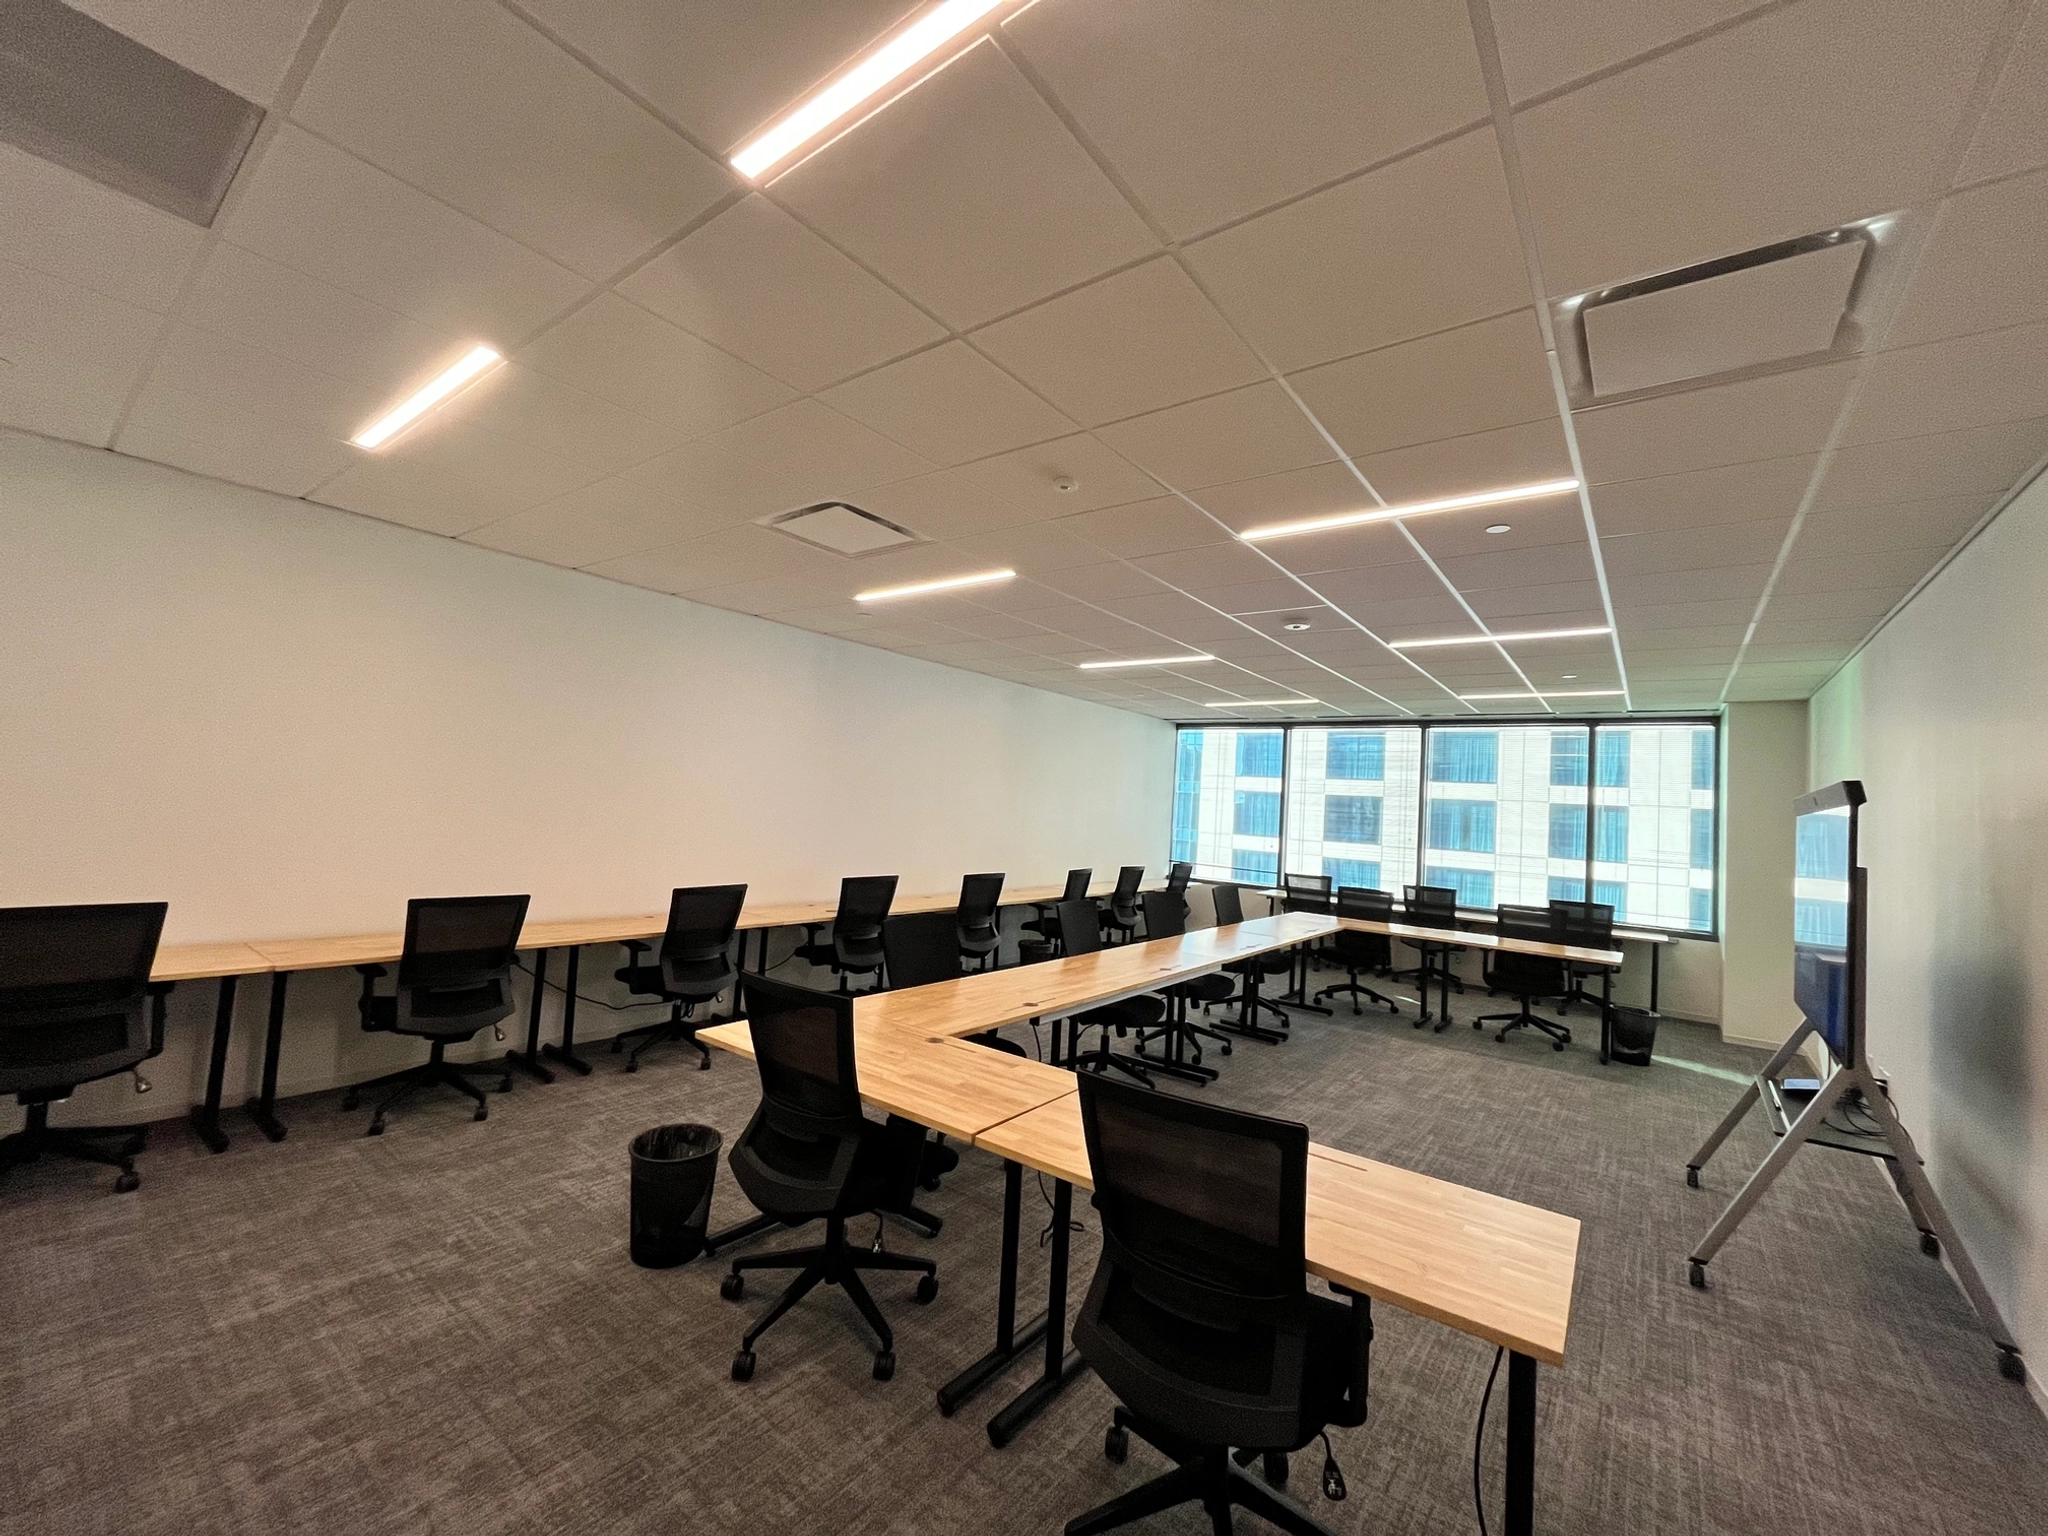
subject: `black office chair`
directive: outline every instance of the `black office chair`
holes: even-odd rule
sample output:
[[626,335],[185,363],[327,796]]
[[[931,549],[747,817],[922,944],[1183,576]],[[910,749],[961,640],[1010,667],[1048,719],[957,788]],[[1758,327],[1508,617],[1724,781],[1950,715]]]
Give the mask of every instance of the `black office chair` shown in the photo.
[[[1163,999],[1142,994],[1083,1011],[1069,1017],[1073,1050],[1071,1065],[1101,1072],[1114,1068],[1150,1086],[1152,1071],[1168,1071],[1164,1065],[1111,1049],[1111,1034],[1119,1036],[1157,1024],[1167,1011]],[[1070,958],[1100,951],[1103,946],[1098,907],[1089,899],[1062,903],[1059,908],[1065,954]],[[1079,1051],[1080,1034],[1091,1027],[1101,1030],[1097,1051],[1084,1058]]]
[[668,920],[655,965],[640,963],[650,944],[641,940],[624,940],[630,962],[614,974],[633,994],[657,997],[672,1004],[669,1019],[615,1034],[611,1048],[616,1054],[629,1039],[639,1038],[625,1062],[625,1071],[636,1072],[640,1056],[655,1044],[682,1039],[700,1052],[700,1070],[709,1070],[712,1052],[697,1039],[697,1030],[710,1021],[692,1021],[689,1016],[698,1006],[715,1001],[738,975],[729,953],[745,900],[746,884],[674,889]]
[[[1267,1043],[1282,1043],[1288,1039],[1292,1021],[1281,1004],[1262,995],[1262,983],[1268,978],[1283,975],[1292,970],[1292,958],[1286,951],[1272,951],[1224,966],[1225,973],[1240,978],[1243,984],[1239,992],[1240,1016],[1236,1022],[1219,1025],[1233,1034]],[[1240,888],[1234,885],[1216,885],[1212,891],[1217,927],[1233,926],[1244,921]],[[1261,1008],[1270,1012],[1282,1027],[1276,1030],[1261,1026],[1258,1021]]]
[[468,1074],[497,1074],[501,1093],[511,1091],[511,1070],[502,1058],[471,1063],[448,1062],[443,1054],[449,1045],[467,1041],[487,1027],[502,1041],[501,1022],[517,1011],[510,979],[529,902],[528,895],[417,899],[408,902],[404,947],[398,966],[395,996],[378,996],[374,988],[388,968],[374,963],[355,967],[364,980],[358,1008],[365,1032],[391,1032],[429,1040],[431,1057],[424,1064],[349,1087],[342,1101],[344,1110],[358,1108],[362,1093],[386,1087],[395,1090],[376,1106],[366,1135],[382,1135],[389,1111],[419,1091],[437,1085],[454,1088],[475,1101],[474,1121],[488,1119],[487,1097]]
[[[0,1139],[0,1172],[36,1161],[43,1153],[118,1168],[114,1190],[127,1193],[140,1186],[133,1159],[146,1145],[146,1127],[50,1127],[49,1105],[67,1100],[79,1084],[132,1071],[138,1093],[150,1088],[135,1069],[163,1051],[167,984],[151,984],[150,976],[167,910],[166,902],[0,908],[0,1093],[12,1093],[27,1112],[23,1129]],[[113,1149],[101,1144],[109,1138],[121,1139]]]
[[1005,878],[1001,873],[968,874],[963,879],[957,916],[958,947],[961,957],[979,962],[982,968],[1000,964],[1000,898]]
[[[1205,1008],[1234,999],[1237,990],[1231,978],[1217,971],[1159,989],[1169,1006],[1167,1015],[1158,1028],[1137,1033],[1136,1054],[1156,1070],[1176,1075],[1197,1074],[1190,1080],[1212,1081],[1220,1074],[1201,1065],[1203,1039],[1219,1044],[1223,1054],[1231,1054],[1231,1039],[1215,1029],[1194,1023],[1189,1014],[1190,1004],[1200,1004]],[[1186,903],[1171,891],[1143,892],[1141,899],[1148,940],[1182,936],[1186,931]],[[1163,1041],[1170,1056],[1160,1063],[1145,1053],[1146,1045]],[[1194,1063],[1190,1066],[1184,1058],[1191,1049]]]
[[1193,865],[1188,862],[1175,862],[1170,865],[1165,886],[1167,891],[1184,898],[1192,877]]
[[850,992],[849,978],[855,975],[873,975],[879,988],[885,960],[880,936],[897,887],[898,876],[844,877],[829,941],[805,943],[795,953],[813,965],[828,966],[839,978],[839,992]]
[[[1354,1013],[1360,1013],[1358,998],[1369,998],[1386,1006],[1391,1013],[1399,1013],[1399,1003],[1359,981],[1362,974],[1385,976],[1392,966],[1391,942],[1386,934],[1345,929],[1334,935],[1333,956],[1347,971],[1348,981],[1323,988],[1316,995],[1318,1000],[1345,993],[1353,998]],[[1387,923],[1394,922],[1393,900],[1389,892],[1370,888],[1344,887],[1336,892],[1335,915],[1341,919]]]
[[757,1339],[820,1282],[841,1286],[879,1339],[872,1376],[886,1382],[894,1373],[893,1333],[859,1276],[862,1269],[919,1272],[916,1300],[928,1304],[937,1294],[936,1264],[928,1260],[850,1245],[845,1230],[846,1218],[879,1210],[907,1198],[925,1128],[894,1118],[886,1128],[865,1118],[859,1097],[851,998],[844,993],[820,993],[746,974],[740,984],[762,1086],[761,1105],[730,1151],[729,1164],[742,1191],[760,1211],[791,1226],[822,1218],[827,1224],[824,1244],[736,1259],[721,1284],[721,1296],[734,1301],[744,1297],[744,1270],[797,1269],[799,1274],[769,1311],[747,1331],[730,1369],[736,1382],[753,1378]]
[[[1305,1126],[1084,1075],[1080,1082],[1080,1105],[1102,1228],[1102,1253],[1072,1336],[1082,1356],[1119,1401],[1103,1446],[1110,1461],[1122,1463],[1132,1431],[1177,1463],[1175,1469],[1067,1523],[1067,1536],[1093,1536],[1187,1502],[1201,1502],[1216,1532],[1230,1532],[1233,1504],[1301,1536],[1330,1536],[1326,1528],[1276,1491],[1286,1477],[1286,1458],[1335,1426],[1358,1426],[1366,1420],[1372,1329],[1369,1298],[1354,1294],[1349,1305],[1308,1291],[1303,1262],[1309,1132]],[[1332,1455],[1325,1458],[1325,1494],[1340,1498],[1344,1487]],[[1263,1456],[1263,1482],[1239,1470]]]
[[[1503,1026],[1496,1034],[1496,1040],[1503,1043],[1514,1029],[1533,1028],[1550,1038],[1554,1050],[1562,1051],[1572,1038],[1568,1026],[1536,1016],[1532,1011],[1536,998],[1563,995],[1570,987],[1562,959],[1506,950],[1495,951],[1489,983],[1517,998],[1518,1008],[1514,1013],[1483,1016],[1474,1020],[1474,1029],[1497,1023]],[[1495,910],[1499,937],[1558,945],[1566,942],[1564,914],[1550,907],[1502,905]]]
[[1115,936],[1118,942],[1127,942],[1133,938],[1139,918],[1137,896],[1144,872],[1143,866],[1125,866],[1120,868],[1114,891],[1099,914],[1099,927]]
[[[1573,946],[1609,950],[1616,948],[1613,939],[1615,908],[1610,904],[1571,900],[1553,900],[1549,906],[1562,914],[1566,943]],[[1566,973],[1570,989],[1561,1000],[1558,1013],[1567,1015],[1573,1002],[1584,1002],[1597,1009],[1603,1008],[1603,999],[1588,989],[1587,982],[1603,977],[1614,968],[1583,961],[1567,961]]]
[[[1457,924],[1457,893],[1454,887],[1404,886],[1401,921],[1412,925],[1455,930]],[[1465,989],[1462,980],[1451,971],[1451,956],[1467,952],[1464,946],[1404,938],[1402,944],[1415,951],[1422,963],[1415,967],[1393,971],[1390,979],[1397,981],[1413,979],[1426,998],[1426,977],[1433,972],[1439,976],[1448,975],[1449,985],[1461,995]],[[1450,1018],[1447,1005],[1437,1027],[1438,1033],[1449,1024]],[[1418,1017],[1414,1026],[1420,1029],[1427,1020]]]
[[1064,892],[1057,902],[1038,901],[1031,903],[1037,915],[1022,926],[1057,947],[1060,940],[1060,928],[1058,910],[1059,904],[1087,898],[1093,877],[1092,868],[1077,868],[1068,870]]

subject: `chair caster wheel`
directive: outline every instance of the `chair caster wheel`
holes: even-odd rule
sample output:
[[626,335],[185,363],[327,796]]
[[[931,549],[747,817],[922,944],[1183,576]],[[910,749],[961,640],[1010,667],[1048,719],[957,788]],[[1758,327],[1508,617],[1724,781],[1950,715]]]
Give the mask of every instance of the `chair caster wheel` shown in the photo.
[[1508,1035],[1503,1031],[1496,1034],[1495,1037],[1497,1043],[1505,1043]]
[[637,1072],[638,1068],[637,1061],[629,1059],[624,1066],[624,1071],[629,1074]]
[[737,1272],[732,1272],[722,1279],[720,1286],[721,1297],[729,1301],[739,1301],[744,1295],[744,1276]]
[[875,1355],[872,1370],[873,1379],[879,1382],[887,1382],[893,1378],[896,1363],[893,1351],[884,1350]]
[[711,1069],[711,1058],[707,1055],[700,1060],[698,1071],[707,1071]]
[[735,1354],[730,1371],[731,1379],[736,1382],[746,1382],[751,1380],[755,1372],[756,1358],[754,1352],[748,1349],[742,1349]]
[[358,1108],[360,1104],[359,1095],[352,1091],[346,1093],[341,1103],[341,1107],[346,1111],[352,1111]]
[[941,1181],[936,1177],[922,1182],[920,1188],[929,1193],[937,1193],[941,1187]]
[[114,1182],[114,1190],[118,1193],[132,1192],[139,1187],[140,1180],[138,1174],[131,1169],[124,1170],[119,1174]]
[[936,1298],[939,1288],[936,1275],[924,1275],[918,1282],[915,1292],[915,1300],[921,1304],[928,1304]]
[[512,1090],[513,1085],[513,1081],[509,1073],[502,1080],[496,1091],[501,1094],[508,1093]]
[[1686,1171],[1686,1183],[1689,1188],[1697,1189],[1701,1187],[1699,1174],[1700,1170],[1695,1167],[1688,1167]]
[[1226,1041],[1221,1047],[1221,1053],[1227,1057],[1232,1054],[1232,1045]]
[[385,1130],[385,1123],[379,1119],[371,1122],[365,1134],[369,1136],[381,1136]]
[[1557,1052],[1562,1052],[1565,1048],[1567,1042],[1561,1041],[1555,1041],[1552,1045],[1553,1050]]
[[476,1108],[473,1114],[473,1121],[480,1122],[487,1120],[488,1116],[488,1106],[480,1103]]
[[1285,1453],[1275,1452],[1265,1452],[1263,1458],[1262,1475],[1268,1486],[1278,1489],[1285,1488],[1288,1475],[1288,1459]]
[[2002,1376],[2015,1382],[2025,1383],[2027,1376],[2025,1362],[2016,1349],[2002,1349],[2000,1354],[1999,1369]]
[[1703,1290],[1707,1289],[1707,1279],[1705,1265],[1697,1260],[1689,1260],[1689,1272],[1688,1277],[1689,1283],[1693,1288]]
[[1940,1251],[1940,1240],[1932,1233],[1921,1233],[1920,1238],[1920,1249],[1923,1254],[1930,1257],[1939,1257]]
[[1126,1462],[1128,1456],[1129,1442],[1127,1429],[1113,1424],[1106,1432],[1104,1442],[1104,1456],[1112,1463],[1121,1465]]

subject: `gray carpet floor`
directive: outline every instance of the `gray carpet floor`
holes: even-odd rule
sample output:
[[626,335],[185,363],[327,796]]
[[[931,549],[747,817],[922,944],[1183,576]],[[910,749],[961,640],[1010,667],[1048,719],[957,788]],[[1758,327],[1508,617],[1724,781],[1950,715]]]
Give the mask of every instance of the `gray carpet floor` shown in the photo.
[[[908,1277],[881,1277],[875,1292],[898,1331],[896,1379],[875,1384],[850,1303],[820,1291],[765,1337],[752,1384],[727,1379],[739,1333],[778,1290],[764,1276],[738,1305],[718,1297],[719,1263],[643,1271],[627,1260],[628,1139],[638,1128],[688,1118],[737,1133],[758,1097],[746,1063],[667,1049],[627,1077],[599,1044],[593,1078],[520,1085],[479,1125],[452,1095],[407,1108],[378,1140],[332,1094],[289,1101],[290,1141],[273,1147],[234,1115],[235,1146],[212,1158],[174,1123],[158,1127],[137,1194],[114,1196],[102,1171],[45,1161],[0,1185],[1,1530],[42,1533],[1055,1532],[1067,1518],[1163,1469],[1142,1445],[1118,1468],[1100,1454],[1109,1394],[1086,1377],[1006,1451],[990,1449],[982,1425],[1027,1369],[949,1421],[933,1410],[934,1388],[986,1345],[994,1312],[1000,1165],[973,1151],[928,1204],[947,1218],[936,1241],[891,1226],[889,1245],[938,1259],[943,1291],[929,1308],[912,1304]],[[1769,1141],[1759,1120],[1743,1127],[1694,1193],[1681,1166],[1757,1059],[1699,1028],[1666,1022],[1656,1066],[1599,1068],[1585,1039],[1561,1055],[1534,1038],[1413,1031],[1404,1020],[1344,1014],[1302,1022],[1286,1046],[1238,1045],[1213,1097],[1305,1120],[1322,1141],[1579,1216],[1585,1225],[1568,1365],[1541,1373],[1537,1524],[1546,1532],[1989,1533],[2048,1529],[2048,1429],[2023,1390],[1997,1376],[1993,1349],[1942,1266],[1924,1257],[1878,1166],[1853,1154],[1805,1153],[1716,1263],[1712,1292],[1687,1287],[1683,1256]],[[1314,1458],[1299,1458],[1291,1488],[1337,1531],[1474,1531],[1471,1466],[1475,1417],[1494,1351],[1443,1327],[1380,1307],[1369,1423],[1335,1436],[1351,1495],[1342,1505],[1317,1498]],[[1504,1371],[1485,1447],[1488,1518],[1497,1531]],[[1032,1242],[1046,1210],[1030,1180],[1024,1307],[1035,1310],[1045,1271]],[[1083,1201],[1075,1281],[1092,1269],[1097,1237]],[[715,1216],[722,1225],[749,1212],[722,1171]],[[1186,1511],[1144,1529],[1206,1531]]]

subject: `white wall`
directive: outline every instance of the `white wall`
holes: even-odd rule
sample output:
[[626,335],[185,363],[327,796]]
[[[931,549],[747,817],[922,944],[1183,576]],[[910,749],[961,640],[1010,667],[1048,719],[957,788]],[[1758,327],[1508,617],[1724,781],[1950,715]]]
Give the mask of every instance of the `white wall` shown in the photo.
[[1775,1048],[1795,1029],[1799,1017],[1793,998],[1793,801],[1806,790],[1807,703],[1796,701],[1731,704],[1723,721],[1723,845],[1721,1029],[1725,1039]]
[[[1160,722],[72,445],[0,432],[0,905],[166,898],[169,942],[395,929],[410,895],[530,890],[537,919],[659,910],[673,885],[742,880],[764,899],[830,896],[845,873],[897,872],[906,893],[948,889],[966,870],[1005,869],[1014,885],[1057,881],[1070,864],[1164,866],[1169,832],[1173,732]],[[348,974],[296,981],[284,1084],[308,1089],[391,1065],[390,1042],[359,1037]],[[211,983],[178,989],[172,1054],[155,1068],[154,1116],[195,1085],[192,1047],[210,1017]],[[261,984],[244,987],[234,1084],[247,1082],[246,1042],[261,1029]],[[73,1107],[125,1118],[141,1104],[105,1085]]]
[[2048,979],[2048,608],[2048,478],[2035,481],[1813,700],[1811,783],[1861,778],[1868,792],[1861,849],[1871,885],[1869,1051],[1928,1162],[1933,1180],[2036,1370],[2048,1359]]

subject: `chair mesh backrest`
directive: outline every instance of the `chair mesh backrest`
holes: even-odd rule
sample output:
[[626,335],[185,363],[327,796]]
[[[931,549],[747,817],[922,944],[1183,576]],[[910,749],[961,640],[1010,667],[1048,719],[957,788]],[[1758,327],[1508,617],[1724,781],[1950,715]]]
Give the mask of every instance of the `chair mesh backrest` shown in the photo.
[[899,877],[891,876],[844,877],[833,925],[834,939],[869,941],[878,938],[891,906]]
[[[1562,990],[1564,978],[1561,959],[1503,950],[1496,952],[1492,969],[1495,984],[1510,990],[1523,988],[1532,993]],[[1565,943],[1565,916],[1554,908],[1503,904],[1496,909],[1496,932],[1499,938],[1553,944]]]
[[956,979],[962,975],[958,926],[953,911],[893,915],[885,923],[882,935],[889,989],[896,990]]
[[1060,902],[1056,910],[1064,951],[1070,956],[1095,952],[1103,948],[1098,909],[1092,899]]
[[1456,888],[1412,885],[1403,888],[1403,906],[1408,922],[1429,925],[1451,926],[1455,922],[1457,906]]
[[746,897],[747,885],[741,884],[674,889],[661,951],[664,961],[686,964],[699,964],[723,958],[734,936]]
[[1304,1294],[1305,1181],[1309,1139],[1306,1126],[1109,1080],[1099,1074],[1081,1073],[1078,1079],[1080,1102],[1106,1255],[1150,1298],[1215,1326],[1240,1318],[1264,1316]]
[[1142,881],[1144,872],[1144,866],[1124,866],[1120,868],[1115,888],[1115,898],[1126,903],[1135,896]]
[[1326,913],[1331,911],[1332,878],[1325,875],[1305,875],[1289,874],[1284,877],[1284,907],[1289,912]]
[[404,990],[452,990],[478,987],[491,980],[509,978],[530,898],[523,895],[413,899],[408,903],[404,950],[399,963],[397,983]]
[[853,1038],[853,1005],[849,995],[817,992],[749,974],[741,977],[742,1005],[749,1025],[766,1109],[784,1131],[812,1136],[857,1133],[861,1112]]
[[1552,900],[1550,910],[1562,914],[1564,938],[1560,941],[1579,947],[1611,949],[1614,908],[1611,904],[1589,902],[1581,900]]
[[968,874],[963,879],[957,917],[959,928],[964,932],[983,932],[992,930],[1005,878],[1003,873]]
[[1170,865],[1166,883],[1166,889],[1176,894],[1183,894],[1191,881],[1193,866],[1190,862],[1176,862]]
[[1076,868],[1068,871],[1062,901],[1069,901],[1087,898],[1093,877],[1092,868]]
[[1216,926],[1234,925],[1243,922],[1241,894],[1237,886],[1231,885],[1216,885],[1212,889]]
[[166,902],[0,908],[0,1020],[70,1017],[101,1010],[117,1010],[144,997],[167,911]]
[[[1335,892],[1334,913],[1338,918],[1391,924],[1395,918],[1391,893],[1369,887],[1342,887]],[[1362,966],[1383,966],[1389,962],[1391,951],[1390,937],[1384,934],[1344,930],[1336,937],[1340,957],[1351,964]]]
[[1142,893],[1142,902],[1145,920],[1146,936],[1148,940],[1181,936],[1186,932],[1186,904],[1177,892],[1167,890]]

